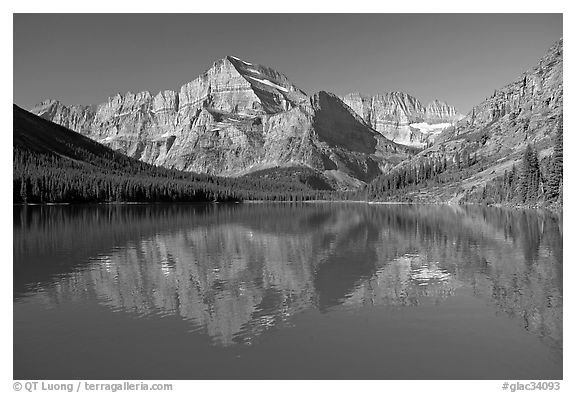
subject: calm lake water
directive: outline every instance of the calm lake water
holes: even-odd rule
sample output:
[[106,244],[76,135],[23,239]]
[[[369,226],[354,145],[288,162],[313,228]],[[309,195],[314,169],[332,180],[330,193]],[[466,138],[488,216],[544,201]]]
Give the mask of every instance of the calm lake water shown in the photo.
[[152,205],[101,206],[44,206],[14,207],[14,379],[519,379],[562,379],[562,217],[540,211],[521,211],[467,206],[383,205],[320,203],[316,204]]

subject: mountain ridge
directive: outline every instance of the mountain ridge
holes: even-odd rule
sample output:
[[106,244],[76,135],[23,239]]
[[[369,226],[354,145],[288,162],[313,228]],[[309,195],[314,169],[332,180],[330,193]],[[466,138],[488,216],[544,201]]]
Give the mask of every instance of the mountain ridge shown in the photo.
[[[226,176],[236,176],[271,167],[306,166],[321,172],[338,183],[342,189],[350,189],[366,183],[410,154],[408,149],[389,141],[374,131],[346,105],[339,105],[337,96],[322,92],[309,96],[289,81],[285,75],[270,68],[229,56],[213,63],[212,67],[192,81],[182,85],[179,92],[167,90],[153,96],[148,92],[117,94],[96,107],[96,111],[84,106],[66,106],[56,101],[45,101],[33,109],[33,113],[78,132],[123,153],[148,163],[188,171]],[[358,138],[350,137],[350,130],[355,130]],[[339,121],[329,121],[330,116]]]
[[415,97],[407,93],[398,91],[393,91],[372,96],[354,92],[341,96],[342,100],[347,104],[374,129],[387,138],[400,144],[422,148],[434,142],[435,136],[440,132],[456,124],[463,116],[452,106],[438,99],[434,99],[425,106]]

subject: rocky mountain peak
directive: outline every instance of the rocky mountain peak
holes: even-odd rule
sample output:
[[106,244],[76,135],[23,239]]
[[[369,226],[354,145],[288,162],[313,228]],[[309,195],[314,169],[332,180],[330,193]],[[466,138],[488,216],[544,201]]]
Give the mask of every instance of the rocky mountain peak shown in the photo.
[[434,124],[442,123],[442,122],[454,124],[458,121],[462,119],[465,115],[460,114],[455,107],[450,105],[444,101],[434,99],[427,105],[425,109],[427,122]]
[[43,101],[39,104],[41,106],[48,107],[56,105],[60,105],[61,104],[60,101],[59,101],[55,99],[47,99]]
[[407,152],[372,130],[358,114],[333,94],[321,91],[310,98],[283,74],[269,67],[247,61],[235,56],[228,56],[219,60],[195,79],[181,86],[180,91],[165,90],[153,95],[147,91],[136,93],[129,92],[116,94],[94,108],[51,104],[40,104],[33,112],[130,156],[145,162],[183,170],[228,176],[237,176],[263,169],[285,166],[303,166],[315,170],[345,188],[356,187],[370,180],[405,156]]
[[415,97],[405,92],[399,91],[390,91],[392,92],[387,92],[383,94],[377,95],[375,96],[378,97],[385,97],[389,99],[395,99],[399,101],[404,101],[415,102],[413,103],[419,102]]

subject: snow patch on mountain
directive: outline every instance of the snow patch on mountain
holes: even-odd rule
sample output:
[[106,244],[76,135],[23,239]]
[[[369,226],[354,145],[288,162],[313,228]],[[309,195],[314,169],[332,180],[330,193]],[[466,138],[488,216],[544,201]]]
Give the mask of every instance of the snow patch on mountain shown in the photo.
[[423,122],[419,123],[414,123],[410,124],[410,127],[415,128],[422,132],[427,134],[430,133],[434,134],[439,133],[446,129],[447,128],[452,126],[452,124],[450,123],[444,123],[430,124],[426,122]]
[[245,64],[246,65],[250,66],[254,64],[245,61],[239,58],[234,56],[229,56],[232,58]]
[[264,79],[261,79],[250,76],[247,77],[256,81],[269,86],[285,92],[288,92],[289,90],[268,80]]

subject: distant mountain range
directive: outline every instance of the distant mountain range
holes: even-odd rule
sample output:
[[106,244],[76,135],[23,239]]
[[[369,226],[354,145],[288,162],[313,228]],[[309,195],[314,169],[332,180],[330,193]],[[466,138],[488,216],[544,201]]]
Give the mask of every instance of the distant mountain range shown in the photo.
[[316,183],[329,184],[339,190],[354,190],[400,168],[414,167],[425,161],[441,157],[450,161],[462,154],[473,155],[480,164],[469,171],[469,176],[443,188],[436,196],[445,201],[467,189],[472,189],[501,174],[517,162],[528,143],[535,144],[541,155],[551,155],[554,131],[562,113],[563,97],[562,67],[563,61],[563,43],[560,39],[534,67],[475,107],[465,116],[446,103],[436,100],[426,105],[406,93],[395,92],[369,97],[354,93],[341,97],[322,91],[310,96],[290,82],[286,76],[270,68],[229,56],[216,62],[202,75],[181,87],[179,92],[163,91],[154,96],[148,92],[118,94],[97,106],[64,105],[56,100],[45,101],[33,108],[32,112],[45,119],[75,131],[118,152],[147,163],[177,170],[231,177],[271,172],[288,168],[304,168],[319,179]]
[[[188,171],[226,176],[237,176],[268,168],[292,166],[306,166],[321,173],[344,188],[356,188],[407,158],[413,149],[390,141],[386,133],[374,128],[339,98],[327,92],[319,92],[309,97],[282,74],[270,68],[229,56],[216,62],[202,75],[181,87],[179,92],[165,91],[153,96],[148,92],[119,94],[109,98],[107,102],[96,106],[66,106],[55,100],[45,101],[31,111],[37,115],[78,132],[127,155],[148,163]],[[399,127],[404,127],[403,102],[389,102],[378,113],[386,110],[396,117]],[[419,105],[410,119],[414,122],[423,122]]]
[[358,93],[351,93],[340,98],[374,129],[389,139],[401,144],[418,147],[423,147],[434,142],[435,137],[441,132],[454,126],[458,120],[463,119],[463,115],[457,112],[456,108],[436,99],[424,107],[414,96],[401,92],[393,92],[371,97],[362,95]]

